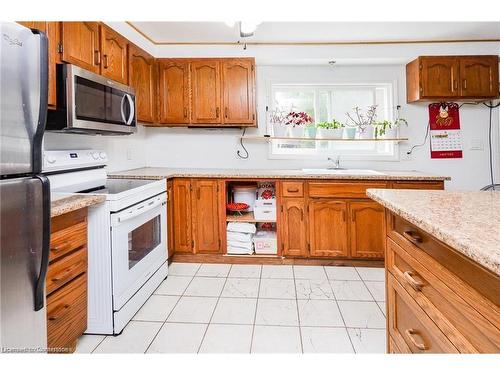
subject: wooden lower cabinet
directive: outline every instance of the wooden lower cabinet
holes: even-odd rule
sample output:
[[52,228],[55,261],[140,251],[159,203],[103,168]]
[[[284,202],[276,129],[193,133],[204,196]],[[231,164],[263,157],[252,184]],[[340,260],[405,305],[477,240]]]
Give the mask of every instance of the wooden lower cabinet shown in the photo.
[[372,201],[351,201],[349,204],[349,210],[350,256],[357,258],[383,258],[385,247],[385,212],[383,207],[377,203]]
[[308,207],[309,215],[309,234],[310,248],[309,250],[310,256],[337,257],[348,257],[347,230],[347,202],[338,200],[327,200],[319,199],[317,200],[311,200]]
[[51,353],[64,353],[73,352],[76,348],[76,341],[87,328],[87,209],[85,208],[52,218],[51,226],[51,239],[48,271],[46,284],[47,300],[47,345]]
[[386,263],[387,287],[388,350],[392,353],[406,352],[411,353],[500,353],[500,277],[467,258],[414,225],[387,211],[386,215],[387,229]]
[[194,243],[193,248],[194,253],[221,253],[220,229],[219,206],[218,180],[198,179],[192,182],[192,226]]
[[220,233],[222,223],[222,219],[219,214],[222,201],[219,197],[218,179],[174,179],[172,186],[173,195],[171,204],[173,208],[171,219],[173,223],[173,246],[176,253],[222,253],[222,247]]
[[283,199],[281,214],[281,221],[282,255],[287,256],[304,257],[308,256],[307,243],[306,216],[306,207],[304,199]]

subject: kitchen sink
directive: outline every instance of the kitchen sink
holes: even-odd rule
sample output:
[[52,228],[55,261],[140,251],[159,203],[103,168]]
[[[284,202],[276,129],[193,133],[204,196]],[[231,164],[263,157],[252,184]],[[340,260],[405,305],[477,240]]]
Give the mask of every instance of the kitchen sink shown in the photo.
[[343,175],[384,175],[384,173],[373,170],[365,169],[335,169],[319,168],[317,169],[302,169],[303,172],[307,174],[322,174]]

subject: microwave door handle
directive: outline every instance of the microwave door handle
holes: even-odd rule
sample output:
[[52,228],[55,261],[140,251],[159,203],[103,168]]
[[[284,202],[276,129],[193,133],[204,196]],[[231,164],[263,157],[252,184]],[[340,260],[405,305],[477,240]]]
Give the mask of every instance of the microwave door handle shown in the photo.
[[126,123],[126,125],[130,125],[132,122],[134,118],[135,113],[135,109],[134,102],[129,94],[126,94],[126,96],[128,100],[130,108],[130,115],[128,120]]
[[123,123],[126,123],[127,121],[125,117],[125,113],[124,109],[125,99],[127,94],[126,94],[122,97],[120,105],[121,116]]

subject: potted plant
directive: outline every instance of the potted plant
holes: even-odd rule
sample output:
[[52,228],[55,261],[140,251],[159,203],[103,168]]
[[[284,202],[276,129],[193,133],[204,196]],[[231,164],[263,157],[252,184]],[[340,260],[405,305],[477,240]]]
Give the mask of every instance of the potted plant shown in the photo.
[[285,124],[285,119],[286,117],[284,111],[274,110],[270,112],[269,117],[269,122],[271,123],[273,131],[273,136],[276,137],[286,137],[288,128]]
[[349,120],[353,126],[357,127],[359,138],[364,139],[373,139],[375,131],[374,130],[374,123],[376,119],[376,111],[377,105],[373,105],[368,107],[366,113],[363,113],[359,107],[353,107],[354,114],[352,115],[348,112],[346,114]]
[[341,139],[342,137],[344,125],[336,120],[334,119],[330,122],[321,122],[317,124],[317,128],[318,128],[317,132],[318,138],[326,139],[330,138],[331,139]]
[[306,125],[305,128],[305,136],[312,139],[316,138],[317,132],[317,125],[313,123],[312,124]]
[[287,114],[285,119],[285,123],[288,127],[289,131],[289,135],[293,138],[299,138],[303,137],[304,133],[304,127],[309,124],[313,123],[313,118],[304,112],[296,112],[292,111]]
[[398,130],[401,125],[408,125],[407,119],[401,118],[397,118],[394,122],[386,120],[379,122],[375,122],[375,137],[383,139],[396,139],[398,136]]

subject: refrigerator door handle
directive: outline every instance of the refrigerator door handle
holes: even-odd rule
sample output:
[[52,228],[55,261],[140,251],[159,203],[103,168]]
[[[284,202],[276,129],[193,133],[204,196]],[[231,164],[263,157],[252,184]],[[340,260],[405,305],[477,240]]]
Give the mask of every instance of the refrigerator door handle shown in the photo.
[[36,282],[35,291],[35,303],[34,310],[37,311],[41,310],[44,306],[45,298],[45,284],[49,261],[50,243],[51,206],[50,189],[50,183],[47,177],[43,175],[35,175],[42,183],[42,196],[43,220],[42,249],[41,264],[38,278]]
[[39,113],[36,131],[33,138],[33,151],[32,155],[33,165],[33,173],[40,173],[42,169],[42,142],[46,124],[48,105],[48,39],[44,32],[36,29],[31,29],[32,33],[39,35],[40,39],[40,94]]

